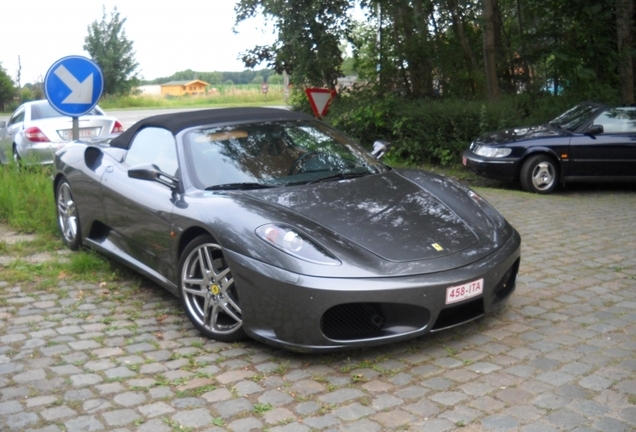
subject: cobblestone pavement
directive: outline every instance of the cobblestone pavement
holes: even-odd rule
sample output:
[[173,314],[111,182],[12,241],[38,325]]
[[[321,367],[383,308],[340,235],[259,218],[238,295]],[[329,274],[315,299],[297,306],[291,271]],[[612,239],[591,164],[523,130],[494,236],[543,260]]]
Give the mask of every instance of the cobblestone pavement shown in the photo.
[[522,431],[526,432],[575,431],[636,431],[636,192],[623,189],[574,188],[546,197],[508,190],[480,189],[481,193],[502,212],[523,235],[522,264],[517,289],[505,311],[447,332],[384,347],[327,355],[301,355],[282,351],[251,341],[229,345],[201,338],[180,311],[177,300],[156,286],[74,284],[43,288],[27,283],[16,285],[0,282],[0,430],[75,431],[321,431]]

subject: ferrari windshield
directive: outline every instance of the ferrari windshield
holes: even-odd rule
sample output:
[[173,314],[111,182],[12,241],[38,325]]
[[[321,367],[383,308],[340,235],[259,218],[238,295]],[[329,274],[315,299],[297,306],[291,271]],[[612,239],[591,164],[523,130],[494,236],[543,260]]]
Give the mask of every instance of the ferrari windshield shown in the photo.
[[244,188],[283,186],[321,181],[345,179],[384,172],[387,168],[349,138],[319,122],[267,122],[269,123],[246,124],[198,129],[185,134],[185,147],[195,184],[202,189],[231,189]]

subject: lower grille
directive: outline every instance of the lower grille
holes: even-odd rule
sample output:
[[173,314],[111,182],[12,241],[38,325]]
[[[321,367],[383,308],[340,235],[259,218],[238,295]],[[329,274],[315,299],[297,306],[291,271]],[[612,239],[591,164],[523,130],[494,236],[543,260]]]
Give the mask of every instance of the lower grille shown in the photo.
[[517,276],[520,264],[520,259],[517,259],[513,265],[508,270],[501,279],[495,288],[495,302],[501,301],[508,297],[515,289]]
[[333,306],[324,313],[321,320],[321,329],[324,335],[331,340],[346,341],[384,337],[408,333],[425,328],[428,324],[430,319],[430,312],[425,308],[408,304],[388,303],[349,303]]
[[352,303],[339,305],[331,308],[323,315],[321,325],[324,334],[329,338],[339,340],[346,340],[368,338],[381,336],[381,331],[386,322],[386,320],[376,304],[370,303]]

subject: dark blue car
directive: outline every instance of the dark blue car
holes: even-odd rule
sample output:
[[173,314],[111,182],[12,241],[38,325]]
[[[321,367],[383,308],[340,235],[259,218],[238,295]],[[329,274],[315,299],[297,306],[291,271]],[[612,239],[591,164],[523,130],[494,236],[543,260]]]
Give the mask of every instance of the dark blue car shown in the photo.
[[463,154],[462,163],[476,173],[486,177],[510,181],[519,181],[525,191],[539,193],[550,193],[560,184],[578,181],[636,181],[636,107],[621,107],[611,108],[600,104],[585,102],[574,107],[544,125],[503,130],[479,136]]

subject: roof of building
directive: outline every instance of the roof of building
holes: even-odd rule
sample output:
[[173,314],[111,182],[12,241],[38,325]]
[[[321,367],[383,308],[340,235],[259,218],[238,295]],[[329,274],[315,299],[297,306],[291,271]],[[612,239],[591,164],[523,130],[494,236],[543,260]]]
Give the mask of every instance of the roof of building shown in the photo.
[[163,87],[164,86],[182,86],[196,84],[201,84],[207,86],[211,85],[210,84],[201,80],[196,79],[194,80],[181,80],[171,81],[160,85]]

